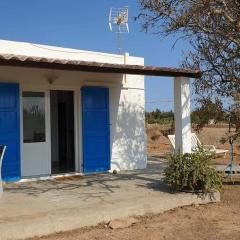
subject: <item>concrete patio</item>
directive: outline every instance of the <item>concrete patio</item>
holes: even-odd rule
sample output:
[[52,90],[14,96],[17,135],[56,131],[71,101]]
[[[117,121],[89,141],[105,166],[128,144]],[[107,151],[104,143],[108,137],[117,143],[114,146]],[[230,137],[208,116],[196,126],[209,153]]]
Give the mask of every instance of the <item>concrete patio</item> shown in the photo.
[[[32,182],[9,184],[5,185],[4,194],[0,201],[0,240],[7,240],[22,239],[30,237],[50,234],[55,232],[71,230],[87,226],[95,225],[101,222],[107,222],[113,219],[124,218],[132,215],[155,214],[181,206],[195,204],[204,204],[212,201],[210,198],[202,199],[190,193],[183,193],[171,194],[168,188],[162,182],[162,174],[164,162],[159,159],[150,158],[148,162],[148,168],[144,170],[133,171],[129,172],[122,172],[116,175],[110,174],[101,174],[88,176]],[[219,196],[217,193],[215,201],[219,201]]]

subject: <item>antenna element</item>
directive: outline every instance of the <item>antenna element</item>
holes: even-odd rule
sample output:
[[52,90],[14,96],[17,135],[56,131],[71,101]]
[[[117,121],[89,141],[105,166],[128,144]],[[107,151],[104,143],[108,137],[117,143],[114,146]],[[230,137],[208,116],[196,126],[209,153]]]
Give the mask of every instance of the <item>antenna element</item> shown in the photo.
[[110,31],[114,32],[117,36],[118,46],[118,52],[121,53],[122,53],[123,44],[122,41],[122,35],[126,33],[129,33],[128,18],[128,7],[118,8],[111,7],[110,9],[109,18],[109,25]]

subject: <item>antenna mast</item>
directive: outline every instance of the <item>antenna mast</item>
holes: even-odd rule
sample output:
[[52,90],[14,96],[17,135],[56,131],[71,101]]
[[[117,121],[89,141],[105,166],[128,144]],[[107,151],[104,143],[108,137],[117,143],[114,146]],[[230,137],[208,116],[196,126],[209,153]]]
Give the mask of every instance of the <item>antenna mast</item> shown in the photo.
[[118,53],[121,54],[123,49],[123,34],[129,33],[128,18],[128,7],[118,8],[111,7],[110,9],[109,18],[109,27],[112,32],[116,33],[117,37],[117,43]]

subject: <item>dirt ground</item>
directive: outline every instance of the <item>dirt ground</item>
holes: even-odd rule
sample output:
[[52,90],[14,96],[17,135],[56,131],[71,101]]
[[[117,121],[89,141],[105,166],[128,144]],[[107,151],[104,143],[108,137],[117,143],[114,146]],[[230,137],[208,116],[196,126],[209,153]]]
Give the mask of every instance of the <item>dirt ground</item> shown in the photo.
[[[166,125],[152,124],[147,126],[147,147],[148,155],[152,156],[156,156],[165,157],[170,154],[172,150],[171,145],[167,137],[168,134],[171,134],[170,130],[170,126]],[[223,144],[221,140],[227,137],[228,133],[228,126],[222,126],[220,127],[216,126],[209,126],[204,128],[198,133],[196,133],[203,145],[213,145],[217,148],[230,150],[230,146],[228,141]],[[234,147],[234,164],[240,164],[240,144],[235,142]],[[214,160],[216,164],[225,164],[229,163],[230,157],[229,152],[225,157],[221,156],[215,158]]]
[[81,229],[69,232],[56,234],[54,235],[42,238],[35,238],[31,240],[86,240],[93,239],[100,240],[104,239],[115,240],[126,240],[130,239],[143,240],[170,240],[174,239],[179,240],[202,240],[206,239],[223,240],[227,239],[234,240],[240,240],[240,203],[239,199],[240,193],[240,187],[237,183],[236,185],[226,185],[225,184],[221,203],[198,206],[193,206],[180,208],[173,210],[154,216],[150,216],[140,217],[138,223],[131,227],[122,229],[113,229],[105,228],[103,224],[96,227]]

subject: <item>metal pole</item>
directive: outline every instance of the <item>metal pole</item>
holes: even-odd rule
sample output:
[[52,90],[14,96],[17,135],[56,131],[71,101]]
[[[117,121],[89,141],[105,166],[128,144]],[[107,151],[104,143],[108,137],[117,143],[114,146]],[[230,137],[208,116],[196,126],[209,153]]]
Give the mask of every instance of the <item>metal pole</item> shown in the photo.
[[230,147],[231,147],[230,150],[230,161],[228,165],[229,169],[229,174],[227,175],[232,175],[233,169],[234,154],[234,146],[233,142],[234,142],[232,135],[229,139]]

